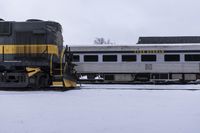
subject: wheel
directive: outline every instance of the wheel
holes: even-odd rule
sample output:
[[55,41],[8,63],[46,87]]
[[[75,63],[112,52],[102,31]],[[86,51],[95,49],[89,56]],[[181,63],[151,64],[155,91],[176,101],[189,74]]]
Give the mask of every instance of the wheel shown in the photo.
[[49,87],[49,80],[48,76],[44,75],[43,75],[39,77],[38,85],[40,89],[44,89],[48,87]]
[[48,87],[49,87],[49,76],[44,74],[38,74],[34,76],[29,79],[29,85],[32,91],[33,90],[37,90],[44,89]]

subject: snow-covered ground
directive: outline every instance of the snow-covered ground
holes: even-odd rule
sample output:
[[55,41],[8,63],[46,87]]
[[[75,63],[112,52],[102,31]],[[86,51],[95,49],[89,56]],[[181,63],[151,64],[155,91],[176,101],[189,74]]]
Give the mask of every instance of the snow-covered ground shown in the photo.
[[[196,89],[200,88],[200,85],[177,85],[165,86],[143,85],[83,85],[80,90],[74,90],[63,92],[50,91],[20,92],[13,92],[0,91],[0,133],[200,133],[200,90],[195,91],[187,90],[177,90],[180,89]],[[175,90],[133,90],[135,89],[177,89]]]

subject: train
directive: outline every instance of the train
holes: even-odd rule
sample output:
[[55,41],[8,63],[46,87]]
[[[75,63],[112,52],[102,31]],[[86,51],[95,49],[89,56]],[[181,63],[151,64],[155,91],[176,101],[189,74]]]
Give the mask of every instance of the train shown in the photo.
[[78,45],[70,46],[71,51],[73,54],[73,63],[76,64],[75,68],[77,71],[78,77],[80,82],[85,83],[121,83],[144,84],[144,83],[151,84],[174,84],[182,83],[180,84],[189,83],[199,83],[200,79],[200,36],[177,36],[161,37],[157,37],[140,37],[137,44],[129,45]]
[[68,89],[76,87],[76,71],[72,62],[72,55],[68,46],[63,46],[62,26],[58,22],[50,21],[46,21],[34,19],[30,19],[26,21],[19,22],[13,21],[5,21],[2,19],[0,19],[0,89],[11,88],[24,88],[28,90],[31,89],[31,90],[47,88],[55,88]]

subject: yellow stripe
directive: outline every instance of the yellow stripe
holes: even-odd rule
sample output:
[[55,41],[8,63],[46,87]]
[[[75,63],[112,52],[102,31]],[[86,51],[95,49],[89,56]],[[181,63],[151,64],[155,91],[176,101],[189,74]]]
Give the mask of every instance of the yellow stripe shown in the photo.
[[54,81],[53,83],[52,81],[52,86],[63,86],[63,82],[58,81]]
[[59,55],[58,46],[54,45],[47,45],[48,47],[48,53],[50,54],[54,54],[58,56]]
[[11,44],[1,45],[0,43],[0,54],[27,54],[33,53],[31,54],[44,53],[53,54],[58,56],[58,46],[57,46],[53,44],[46,44],[48,45],[42,44],[26,44],[22,45],[16,44],[17,45]]
[[75,88],[77,85],[75,81],[68,80],[64,79],[64,87],[69,88]]
[[26,71],[27,71],[29,77],[30,77],[41,71],[41,69],[40,68],[36,68],[26,67]]
[[0,54],[4,53],[3,52],[3,47],[4,46],[0,45]]
[[50,62],[50,76],[53,76],[53,55],[51,55]]
[[65,49],[64,47],[62,50],[60,61],[60,75],[63,76],[63,60]]

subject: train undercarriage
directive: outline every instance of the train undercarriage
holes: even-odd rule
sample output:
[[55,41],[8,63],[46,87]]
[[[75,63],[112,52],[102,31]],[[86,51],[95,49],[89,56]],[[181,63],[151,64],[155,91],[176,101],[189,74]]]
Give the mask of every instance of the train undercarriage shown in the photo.
[[199,84],[200,82],[200,74],[198,73],[133,73],[129,74],[111,73],[105,73],[103,74],[79,74],[79,82],[82,83],[96,83],[121,84]]
[[10,63],[12,62],[5,62],[3,63],[5,64],[1,63],[0,68],[0,89],[3,90],[54,90],[67,90],[72,88],[76,86],[76,76],[74,72],[73,74],[73,67],[71,68],[63,68],[63,70],[60,69],[60,64],[55,65],[55,63],[54,62],[53,70],[51,70],[48,63],[43,63],[43,66],[40,65],[42,64],[38,64],[38,66],[34,66],[29,63],[16,62]]

